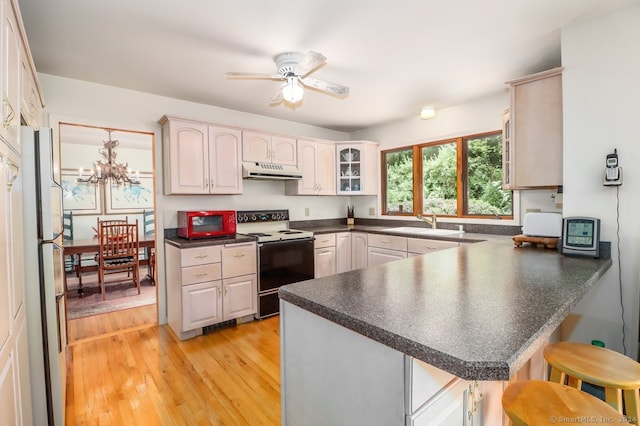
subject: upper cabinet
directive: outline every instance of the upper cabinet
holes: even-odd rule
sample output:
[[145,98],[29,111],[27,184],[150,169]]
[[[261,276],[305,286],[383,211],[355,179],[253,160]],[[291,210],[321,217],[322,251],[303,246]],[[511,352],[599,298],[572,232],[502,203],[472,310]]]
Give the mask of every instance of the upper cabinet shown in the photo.
[[164,186],[164,194],[242,194],[241,146],[241,133],[239,129],[211,125],[206,123],[173,118],[164,116],[160,121],[163,131],[164,172],[165,179]]
[[4,138],[14,150],[20,153],[19,137],[20,117],[20,101],[22,94],[20,82],[21,61],[20,59],[22,47],[21,37],[17,22],[19,22],[11,1],[2,1],[2,11],[1,62],[0,75],[2,94],[0,109],[2,116],[2,125],[0,129],[0,137]]
[[378,144],[373,142],[363,141],[353,141],[351,142],[340,142],[336,143],[337,164],[337,195],[377,195],[378,171]]
[[503,118],[503,160],[504,164],[503,187],[509,189],[562,186],[563,115],[562,104],[562,68],[556,68],[509,82],[510,90],[510,106]]
[[26,53],[23,53],[21,60],[21,71],[22,90],[21,113],[27,125],[34,128],[40,128],[43,124],[43,107],[35,77],[35,75],[30,65],[30,62]]
[[335,143],[326,141],[314,141],[299,139],[297,142],[297,147],[298,167],[303,177],[298,180],[285,182],[285,191],[286,195],[336,195],[336,182]]
[[242,131],[242,157],[243,161],[270,163],[286,165],[297,165],[296,138],[273,135],[267,133],[247,131]]

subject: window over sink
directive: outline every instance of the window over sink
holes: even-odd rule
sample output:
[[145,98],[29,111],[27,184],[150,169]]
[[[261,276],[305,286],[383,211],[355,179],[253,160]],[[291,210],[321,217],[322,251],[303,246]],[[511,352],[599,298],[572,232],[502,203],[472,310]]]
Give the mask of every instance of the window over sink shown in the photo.
[[500,218],[509,219],[513,217],[513,191],[502,189],[502,133],[497,131],[414,145],[382,151],[382,177],[383,215],[403,215],[434,214],[447,217]]

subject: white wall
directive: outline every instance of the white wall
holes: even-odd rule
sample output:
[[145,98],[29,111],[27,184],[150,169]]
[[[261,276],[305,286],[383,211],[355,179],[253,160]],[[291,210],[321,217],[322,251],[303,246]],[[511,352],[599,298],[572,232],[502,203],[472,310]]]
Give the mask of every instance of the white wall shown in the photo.
[[[361,139],[379,141],[381,150],[421,143],[440,140],[492,131],[500,131],[502,124],[502,113],[509,105],[509,94],[506,85],[505,90],[476,100],[469,103],[436,111],[435,118],[428,120],[420,120],[418,108],[412,117],[363,130],[352,134],[352,139]],[[529,209],[540,209],[544,211],[562,211],[555,205],[555,199],[551,198],[552,192],[547,190],[536,190],[532,191],[515,191],[514,198],[514,221],[501,220],[481,221],[485,223],[511,225],[519,225],[524,214]],[[382,200],[375,199],[358,199],[354,201],[357,211],[364,211],[370,207],[375,207],[377,213],[381,207],[378,203]],[[456,222],[478,222],[478,220],[450,219]],[[440,221],[445,222],[449,220],[444,218]]]
[[[292,220],[315,219],[346,217],[346,207],[349,203],[349,197],[284,197],[284,181],[244,181],[244,195],[234,196],[163,196],[162,191],[162,170],[161,127],[157,122],[164,114],[202,121],[306,137],[333,140],[348,140],[348,134],[306,125],[205,105],[92,83],[44,74],[38,74],[46,103],[45,115],[48,121],[50,113],[57,121],[154,133],[154,148],[156,187],[156,219],[159,243],[157,249],[158,258],[164,258],[162,228],[176,228],[176,211],[194,209],[236,209],[289,208]],[[158,297],[159,319],[161,323],[166,323],[166,288],[163,269],[158,268]],[[310,208],[310,216],[304,217],[304,207]]]
[[[622,313],[618,265],[620,260],[626,339],[626,353],[635,357],[637,352],[640,290],[640,223],[637,218],[640,208],[640,172],[636,162],[640,160],[640,129],[638,125],[640,113],[640,2],[611,14],[567,26],[562,32],[563,91],[564,113],[564,215],[569,216],[580,215],[596,217],[602,220],[602,240],[612,242],[613,266],[579,306],[575,327],[568,335],[572,340],[587,341],[594,339],[604,340],[606,346],[622,352]],[[617,147],[624,173],[624,183],[619,189],[619,235],[617,231],[617,189],[602,186],[605,157]],[[616,251],[619,242],[620,258]]]

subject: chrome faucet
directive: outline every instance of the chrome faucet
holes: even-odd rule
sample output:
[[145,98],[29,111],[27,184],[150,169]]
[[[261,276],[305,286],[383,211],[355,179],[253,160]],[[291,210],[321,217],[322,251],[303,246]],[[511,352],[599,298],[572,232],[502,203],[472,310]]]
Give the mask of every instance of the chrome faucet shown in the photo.
[[437,218],[436,214],[432,214],[430,219],[424,216],[420,215],[415,216],[417,219],[431,225],[432,229],[436,229],[437,227]]

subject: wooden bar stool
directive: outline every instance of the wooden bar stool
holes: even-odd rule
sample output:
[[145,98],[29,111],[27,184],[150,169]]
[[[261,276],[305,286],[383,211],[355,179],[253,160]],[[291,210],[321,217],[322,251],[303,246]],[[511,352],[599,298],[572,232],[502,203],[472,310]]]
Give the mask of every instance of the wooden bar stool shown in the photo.
[[623,414],[623,398],[624,400],[624,413],[631,423],[638,424],[638,418],[640,403],[640,363],[624,355],[609,349],[588,344],[572,342],[558,342],[544,347],[544,357],[551,367],[550,381],[567,385],[581,390],[582,382],[604,387],[605,393],[605,401],[619,412]]
[[603,401],[587,393],[568,386],[546,381],[536,380],[525,380],[509,385],[503,394],[502,399],[503,410],[509,418],[514,426],[533,426],[552,425],[565,423],[578,424],[593,424],[592,419],[597,419],[598,423],[615,424],[628,424],[623,417],[613,408]]

